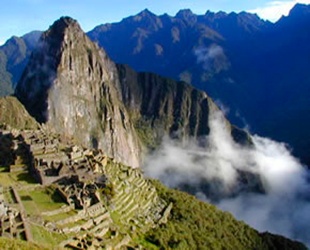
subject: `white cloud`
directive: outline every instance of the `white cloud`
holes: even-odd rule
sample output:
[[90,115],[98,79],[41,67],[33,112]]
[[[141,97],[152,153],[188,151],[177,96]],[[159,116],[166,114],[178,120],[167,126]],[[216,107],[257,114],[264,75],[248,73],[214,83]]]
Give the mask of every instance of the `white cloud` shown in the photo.
[[229,68],[229,63],[222,47],[216,44],[212,44],[208,47],[201,47],[194,49],[194,53],[197,58],[197,63],[202,65],[204,69],[204,70],[215,73],[218,73]]
[[[268,231],[302,241],[310,246],[310,194],[309,172],[288,151],[285,144],[276,142],[269,139],[256,136],[252,136],[253,146],[249,147],[238,145],[232,139],[224,118],[220,113],[210,114],[209,120],[210,134],[205,140],[206,149],[193,141],[188,143],[164,140],[161,148],[147,159],[144,169],[147,175],[162,180],[166,185],[189,191],[201,199],[213,202],[222,209],[232,212],[238,219],[243,220],[260,231]],[[247,173],[245,176],[239,173]]]
[[253,13],[257,13],[261,18],[272,21],[277,21],[282,15],[287,16],[295,4],[299,3],[306,4],[310,4],[310,0],[291,0],[289,1],[272,1],[261,7],[260,7],[253,9],[248,10],[248,12]]

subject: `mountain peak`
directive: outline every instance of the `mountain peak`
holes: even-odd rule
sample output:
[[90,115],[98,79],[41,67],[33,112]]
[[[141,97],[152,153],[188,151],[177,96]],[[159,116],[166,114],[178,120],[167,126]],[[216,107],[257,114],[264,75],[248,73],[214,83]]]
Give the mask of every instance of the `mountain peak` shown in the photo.
[[179,11],[178,11],[176,15],[177,18],[186,18],[191,17],[196,15],[189,9],[183,9]]
[[287,27],[289,27],[294,30],[297,28],[299,29],[305,25],[308,25],[310,21],[310,5],[303,4],[297,3],[290,11],[288,16],[282,16],[278,22],[276,24],[279,26],[283,26],[283,28],[287,29]]
[[228,14],[226,12],[222,11],[216,12],[216,13],[209,10],[205,13],[205,17],[210,18],[223,18],[227,16]]
[[297,18],[299,16],[305,16],[305,15],[310,13],[310,5],[303,4],[299,3],[298,3],[290,10],[289,15],[290,16],[292,16]]
[[136,15],[135,16],[126,18],[125,20],[130,23],[134,23],[136,25],[142,25],[144,29],[149,31],[153,30],[157,30],[161,28],[163,24],[162,23],[159,17],[147,9],[145,9]]
[[177,13],[175,17],[178,18],[182,19],[187,22],[191,24],[194,24],[197,20],[197,16],[189,9],[185,9],[181,10]]
[[70,27],[74,27],[80,29],[81,29],[77,21],[74,19],[70,17],[66,16],[67,17],[62,17],[54,22],[50,27],[49,31],[54,30],[58,32],[64,31],[65,30]]
[[154,15],[154,13],[153,13],[148,9],[146,8],[137,15],[140,15],[145,16],[150,15]]
[[177,16],[181,16],[179,17],[184,16],[189,16],[194,15],[192,11],[190,10],[192,9],[181,9],[183,10],[179,10],[176,15]]
[[39,45],[33,53],[23,74],[15,89],[15,94],[25,106],[29,112],[38,121],[45,124],[54,131],[68,137],[72,137],[80,144],[84,146],[103,150],[106,154],[123,163],[135,167],[139,166],[139,145],[127,112],[124,106],[119,99],[117,70],[115,65],[108,57],[103,49],[99,49],[97,45],[91,42],[75,20],[71,18],[65,17],[55,22],[41,37]]
[[[40,122],[45,122],[48,120],[47,113],[47,104],[43,99],[45,98],[50,89],[54,84],[55,77],[57,76],[58,67],[60,66],[66,52],[67,45],[79,47],[86,41],[83,38],[84,34],[76,20],[69,17],[62,17],[51,25],[48,30],[43,33],[39,40],[38,45],[32,54],[26,69],[25,75],[23,75],[16,87],[15,93],[20,100],[29,102],[29,106],[27,108],[32,115]],[[40,96],[43,98],[40,106],[30,102],[34,101],[36,96]]]
[[76,20],[70,17],[61,17],[61,18],[54,22],[46,32],[44,37],[49,36],[51,36],[61,38],[68,29],[74,30],[77,32],[83,32],[80,26]]
[[64,16],[54,22],[54,24],[60,24],[69,26],[72,25],[78,24],[77,20],[74,19],[68,16]]
[[156,15],[150,11],[147,8],[145,9],[137,14],[138,15],[134,16],[134,20],[136,21],[140,21],[145,18],[157,17],[156,16]]

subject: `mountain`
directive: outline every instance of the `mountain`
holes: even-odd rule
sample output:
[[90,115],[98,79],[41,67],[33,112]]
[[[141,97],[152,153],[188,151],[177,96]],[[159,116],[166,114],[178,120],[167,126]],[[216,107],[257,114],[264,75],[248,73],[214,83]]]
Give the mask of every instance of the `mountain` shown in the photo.
[[[32,116],[36,118],[38,122],[43,123],[65,136],[73,137],[84,146],[103,149],[108,155],[125,164],[132,166],[139,166],[141,159],[141,144],[153,147],[158,144],[164,135],[175,135],[179,132],[179,139],[184,140],[190,137],[197,137],[209,134],[208,120],[210,115],[218,110],[206,93],[197,90],[187,84],[176,82],[153,74],[143,73],[137,73],[125,66],[116,66],[107,56],[105,52],[88,39],[75,20],[68,18],[62,18],[53,25],[42,36],[37,47],[32,54],[28,64],[15,90],[15,94],[24,105]],[[227,127],[237,141],[247,143],[248,137],[246,133],[230,125],[227,120]]]
[[1,249],[56,249],[60,248],[79,249],[190,249],[230,248],[245,249],[307,249],[301,243],[268,233],[259,233],[244,223],[236,220],[229,213],[218,210],[215,206],[199,201],[194,197],[182,192],[166,188],[157,181],[145,178],[140,169],[133,169],[115,161],[97,150],[82,148],[69,140],[44,128],[22,130],[12,127],[4,129],[0,126],[1,201],[0,205],[1,231],[0,243]]
[[[178,80],[184,81],[208,93],[213,99],[227,107],[230,111],[227,115],[229,120],[240,127],[246,126],[254,133],[288,143],[292,148],[294,155],[300,158],[305,164],[310,164],[309,152],[310,138],[307,132],[310,120],[308,109],[309,104],[307,95],[308,91],[309,38],[307,30],[309,22],[309,5],[297,4],[287,17],[283,17],[275,24],[260,19],[257,15],[244,12],[238,13],[212,12],[208,11],[203,15],[197,15],[188,10],[182,10],[174,17],[167,15],[156,16],[147,9],[134,16],[128,17],[117,23],[100,25],[88,33],[90,38],[104,48],[113,61],[129,65],[137,71],[152,72]],[[2,81],[0,85],[1,95],[12,93],[12,89],[15,85],[24,68],[35,42],[30,47],[23,38],[11,38],[0,50],[0,72]],[[23,52],[23,46],[12,46],[14,39],[20,40],[20,44],[25,44],[27,53]],[[20,58],[18,61],[9,58]]]
[[[310,24],[310,5],[297,4],[290,12],[287,17],[283,17],[276,23],[272,29],[264,34],[262,38],[262,44],[271,44],[267,47],[263,48],[261,44],[259,60],[261,66],[258,73],[261,77],[258,78],[261,84],[261,89],[257,99],[267,94],[263,89],[268,90],[268,95],[259,102],[265,101],[268,107],[262,116],[267,119],[259,119],[257,131],[268,136],[288,143],[292,146],[294,154],[300,158],[308,165],[310,161],[309,155],[310,137],[308,130],[310,124],[309,107],[310,103],[308,93],[310,89],[308,69],[310,65],[309,61],[310,51],[309,43],[310,37],[306,29]],[[266,58],[270,58],[266,62]],[[248,87],[253,92],[255,91]]]
[[[243,12],[239,14],[233,13],[227,14],[223,12],[213,13],[209,11],[204,15],[196,15],[189,10],[181,10],[173,17],[167,15],[157,16],[147,10],[145,10],[135,16],[126,18],[118,23],[100,25],[88,33],[90,38],[106,49],[111,58],[117,62],[131,65],[135,70],[139,71],[156,72],[162,75],[176,78],[182,78],[186,73],[192,69],[193,65],[197,65],[197,54],[201,51],[206,58],[209,49],[216,49],[216,52],[222,54],[214,61],[210,61],[210,74],[224,70],[230,65],[226,53],[226,46],[238,46],[239,41],[253,37],[251,36],[260,31],[268,28],[271,24],[260,19],[256,15]],[[194,84],[202,76],[201,73],[197,76],[190,74],[190,78]],[[224,46],[223,49],[216,46]],[[127,46],[119,47],[125,44]]]
[[[156,148],[163,138],[169,135],[182,141],[193,139],[197,140],[212,134],[211,118],[218,114],[219,110],[207,94],[183,82],[179,82],[150,73],[138,73],[127,66],[114,64],[103,50],[88,38],[74,19],[67,17],[62,17],[43,33],[15,89],[15,97],[0,98],[1,109],[6,111],[4,120],[10,123],[0,125],[0,155],[2,198],[0,209],[2,221],[0,228],[1,236],[18,238],[34,242],[48,248],[63,247],[75,248],[146,249],[179,248],[183,249],[204,248],[269,249],[279,248],[290,249],[306,249],[303,244],[270,233],[260,233],[234,218],[229,214],[218,210],[212,205],[202,202],[187,194],[166,188],[157,181],[147,179],[138,167],[143,157],[143,147]],[[220,126],[227,135],[234,138],[235,148],[245,144],[247,149],[254,147],[248,134],[232,125],[223,117]],[[241,180],[248,181],[246,171],[240,171]]]
[[252,132],[288,143],[292,148],[294,155],[300,158],[306,165],[310,163],[309,152],[310,138],[307,129],[310,124],[309,107],[309,78],[308,74],[309,62],[309,36],[307,30],[309,23],[309,5],[297,4],[287,17],[283,17],[275,24],[261,20],[258,16],[244,12],[238,13],[213,13],[209,11],[204,15],[196,15],[189,10],[182,10],[174,17],[166,15],[157,16],[146,10],[134,16],[126,18],[119,23],[100,25],[88,33],[91,38],[104,48],[114,61],[128,64],[136,70],[141,71],[155,72],[165,76],[183,80],[198,88],[206,91],[214,100],[218,101],[229,109],[228,118],[236,125],[249,127]]
[[6,96],[8,97],[4,97],[0,98],[0,124],[5,125],[6,127],[6,125],[20,129],[35,129],[39,128],[39,125],[33,117],[31,117],[23,105],[19,102],[17,98],[12,96]]
[[81,29],[77,22],[69,18],[63,18],[58,21],[46,32],[40,38],[39,45],[33,53],[25,70],[15,89],[15,94],[25,106],[31,115],[35,117],[39,122],[44,123],[63,135],[76,138],[78,142],[85,146],[104,149],[107,154],[124,163],[131,166],[139,167],[139,143],[126,109],[122,103],[117,89],[118,81],[116,68],[104,52],[91,42]]
[[[129,67],[125,65],[117,65],[119,74],[122,99],[126,107],[129,109],[137,129],[145,135],[151,135],[147,138],[147,142],[151,142],[151,146],[161,141],[163,135],[168,134],[183,141],[191,139],[198,139],[203,136],[210,134],[209,120],[215,113],[220,112],[218,108],[205,92],[198,90],[183,82],[179,82],[150,73],[137,73]],[[229,121],[225,120],[225,126],[236,142],[243,144],[250,144],[250,137],[246,132],[230,124]],[[143,130],[147,128],[147,131]]]
[[22,37],[18,37],[14,36],[7,41],[4,45],[0,47],[0,96],[6,96],[4,95],[12,94],[17,83],[28,61],[30,55],[36,45],[39,38],[42,33],[38,31],[34,31],[27,34]]

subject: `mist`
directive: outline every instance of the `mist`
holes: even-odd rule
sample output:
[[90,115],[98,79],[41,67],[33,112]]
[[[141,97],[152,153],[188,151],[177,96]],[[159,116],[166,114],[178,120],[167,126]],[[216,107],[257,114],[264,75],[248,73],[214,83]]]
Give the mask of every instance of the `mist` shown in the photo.
[[197,140],[190,140],[185,143],[165,138],[160,148],[148,157],[144,169],[146,175],[159,179],[169,187],[182,189],[195,195],[200,199],[214,204],[223,210],[231,212],[238,219],[244,221],[261,232],[266,231],[286,236],[292,239],[299,240],[310,246],[310,186],[308,181],[309,177],[306,167],[301,165],[299,161],[291,155],[289,150],[285,144],[276,142],[270,139],[252,135],[252,145],[242,146],[234,142],[230,134],[230,128],[222,114],[218,112],[209,117],[210,134],[206,137],[199,139],[205,141],[206,147],[201,147]]
[[197,63],[202,65],[203,69],[209,72],[216,73],[218,73],[229,68],[230,64],[226,56],[222,47],[216,44],[211,44],[210,46],[206,47],[199,47],[194,50],[194,54],[196,58]]

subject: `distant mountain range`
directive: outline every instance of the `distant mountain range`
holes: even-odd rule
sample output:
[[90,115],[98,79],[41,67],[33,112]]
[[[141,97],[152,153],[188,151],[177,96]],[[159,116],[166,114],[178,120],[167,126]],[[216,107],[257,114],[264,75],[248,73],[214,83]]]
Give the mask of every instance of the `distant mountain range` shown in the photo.
[[[208,146],[226,152],[224,143],[228,141],[236,148],[244,151],[256,148],[251,135],[230,124],[221,114],[220,110],[207,94],[184,82],[180,82],[151,73],[138,73],[128,66],[115,64],[101,47],[92,42],[82,30],[76,20],[63,16],[42,34],[28,60],[26,48],[17,61],[27,63],[14,91],[14,96],[0,97],[0,162],[2,173],[0,183],[5,191],[1,210],[2,214],[1,235],[12,239],[6,240],[0,237],[0,246],[9,244],[14,248],[34,249],[38,246],[12,240],[21,238],[51,249],[64,246],[79,249],[99,248],[116,249],[207,249],[211,248],[240,249],[307,249],[302,243],[266,232],[261,233],[236,220],[229,214],[182,192],[166,188],[158,181],[145,178],[139,167],[146,150],[158,149],[164,138],[170,137],[182,143],[197,141],[197,148],[190,153],[196,164],[203,160],[203,156],[218,158],[229,170],[229,160],[207,150]],[[240,193],[265,195],[264,179],[256,172],[246,167],[223,173],[227,178],[236,177],[232,185],[226,191],[224,180],[212,176],[212,172],[221,172],[219,166],[211,164],[199,169],[199,181],[206,194],[212,193],[212,187],[216,188],[216,198],[232,197]],[[25,37],[10,40],[15,47],[25,48]],[[184,189],[195,188],[189,174]],[[168,173],[171,179],[179,178],[172,168]],[[297,233],[291,237],[306,240],[302,235]],[[215,117],[220,117],[220,124],[214,124]],[[218,144],[216,138],[218,133],[222,143]],[[209,178],[205,177],[205,172],[210,172]],[[169,156],[179,158],[178,153]],[[19,223],[16,229],[11,223]],[[232,158],[240,158],[238,153]],[[153,170],[161,170],[154,165]]]
[[[75,20],[66,17],[56,21],[50,29],[42,34],[37,46],[33,51],[26,67],[20,79],[15,88],[15,95],[37,121],[42,123],[66,137],[74,137],[77,143],[90,148],[102,149],[106,154],[127,165],[134,167],[139,166],[143,156],[142,149],[155,147],[161,141],[163,136],[168,135],[184,140],[190,137],[194,138],[210,134],[209,117],[219,110],[205,92],[197,90],[188,84],[179,82],[150,73],[137,73],[128,66],[118,65],[111,61],[105,52],[89,39]],[[248,139],[247,133],[231,125],[227,120],[227,129],[238,143],[247,143]]]
[[228,117],[234,123],[240,126],[249,126],[251,131],[266,136],[289,143],[294,148],[294,154],[308,164],[310,163],[310,135],[307,130],[310,124],[309,95],[310,82],[309,78],[310,54],[310,36],[308,29],[310,22],[310,6],[297,4],[291,11],[288,17],[283,17],[275,24],[261,20],[258,16],[244,12],[227,14],[223,12],[214,13],[208,12],[204,15],[195,15],[189,10],[180,11],[175,17],[164,16],[156,16],[146,10],[133,17],[126,18],[119,23],[102,25],[89,32],[89,36],[101,46],[105,48],[114,61],[127,63],[137,70],[142,71],[150,71],[185,81],[207,92],[214,100],[218,101],[229,109]]
[[[310,9],[308,5],[297,4],[287,17],[283,17],[275,24],[262,20],[256,15],[243,12],[239,13],[207,12],[203,15],[196,15],[189,10],[181,10],[173,17],[166,15],[157,16],[146,10],[134,16],[128,17],[117,23],[100,25],[89,32],[88,36],[106,50],[108,55],[117,63],[128,64],[137,71],[153,72],[169,77],[187,82],[198,88],[206,91],[214,100],[229,109],[228,118],[234,123],[242,127],[248,125],[252,133],[256,133],[289,143],[293,148],[293,153],[302,159],[304,163],[310,164],[310,134],[307,130],[310,124],[309,99],[310,80],[308,71],[310,64],[310,36],[308,29],[310,22]],[[22,73],[38,38],[39,32],[34,32],[20,38],[14,37],[8,40],[0,49],[1,95],[11,93]]]
[[[210,135],[216,129],[209,120],[221,112],[207,94],[183,82],[179,82],[151,73],[137,73],[127,65],[116,65],[101,48],[89,39],[74,19],[67,17],[62,17],[43,33],[28,59],[27,49],[20,56],[16,65],[28,62],[15,88],[14,96],[0,98],[0,146],[1,184],[5,193],[1,201],[1,235],[11,240],[0,237],[0,246],[28,249],[67,247],[74,249],[196,249],[222,248],[226,249],[307,249],[302,243],[266,232],[261,233],[236,220],[229,214],[184,193],[164,187],[160,182],[145,178],[140,169],[130,167],[138,167],[144,154],[143,149],[155,149],[165,136],[186,140]],[[249,135],[222,118],[220,127],[237,148],[246,143],[247,149],[254,147]],[[245,186],[245,191],[256,191],[261,181],[258,175],[241,168],[237,173],[239,177],[236,184]],[[25,37],[11,39],[14,48],[25,48]],[[213,181],[220,186],[220,180],[202,180],[205,187]],[[14,239],[29,240],[29,244]],[[207,166],[211,173],[214,166]],[[196,162],[201,157],[197,153]],[[228,191],[233,192],[233,185]]]

